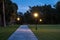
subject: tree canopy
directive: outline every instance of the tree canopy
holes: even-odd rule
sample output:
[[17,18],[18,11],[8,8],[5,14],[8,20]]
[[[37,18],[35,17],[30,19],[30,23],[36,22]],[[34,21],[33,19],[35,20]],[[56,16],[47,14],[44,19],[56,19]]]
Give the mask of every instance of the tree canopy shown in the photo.
[[[25,17],[27,19],[28,22],[27,23],[36,23],[36,21],[34,21],[35,19],[34,20],[33,13],[37,12],[39,14],[39,18],[37,18],[38,22],[37,23],[39,23],[40,24],[41,22],[39,22],[39,19],[42,19],[43,21],[42,21],[42,24],[60,24],[60,21],[59,20],[60,20],[59,16],[60,17],[60,1],[55,4],[55,8],[52,7],[51,5],[44,5],[44,6],[33,6],[33,7],[30,7],[30,10],[26,12],[24,15],[25,15]],[[33,21],[32,21],[33,20]]]
[[[18,9],[18,8],[17,4],[12,2],[11,0],[4,0],[4,4],[5,10],[5,17],[6,15],[5,19],[6,17],[6,22],[9,22],[12,15],[13,17],[13,14],[16,14],[14,15],[15,17]],[[0,3],[0,13],[2,22],[3,24],[3,0],[1,0]]]

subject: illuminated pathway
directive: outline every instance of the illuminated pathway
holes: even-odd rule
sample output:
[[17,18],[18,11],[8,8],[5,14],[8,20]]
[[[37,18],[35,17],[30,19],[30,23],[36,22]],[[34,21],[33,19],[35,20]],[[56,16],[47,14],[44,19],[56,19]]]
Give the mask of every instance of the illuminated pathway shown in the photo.
[[21,25],[9,38],[8,40],[38,40],[31,30],[29,29],[27,25]]

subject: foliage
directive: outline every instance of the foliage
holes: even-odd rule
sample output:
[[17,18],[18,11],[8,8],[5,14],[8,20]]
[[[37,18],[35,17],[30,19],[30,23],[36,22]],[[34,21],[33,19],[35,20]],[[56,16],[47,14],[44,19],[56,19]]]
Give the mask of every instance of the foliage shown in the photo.
[[[13,16],[16,16],[17,11],[18,7],[16,3],[14,3],[10,0],[4,0],[4,1],[5,13],[6,23],[10,22],[10,18]],[[3,24],[3,0],[1,1],[0,2],[0,12],[2,24]],[[14,14],[16,15],[13,15]]]
[[[37,23],[40,24],[60,24],[60,20],[59,22],[60,18],[59,19],[60,15],[60,1],[56,3],[55,8],[51,8],[53,7],[50,5],[38,6],[34,6],[29,8],[31,9],[24,14],[26,19],[27,19],[27,23],[33,24],[31,23],[36,23],[34,16],[33,18],[33,13],[37,12],[39,15],[40,16],[36,19],[38,20]],[[40,19],[44,20],[41,22],[39,22],[39,18]]]

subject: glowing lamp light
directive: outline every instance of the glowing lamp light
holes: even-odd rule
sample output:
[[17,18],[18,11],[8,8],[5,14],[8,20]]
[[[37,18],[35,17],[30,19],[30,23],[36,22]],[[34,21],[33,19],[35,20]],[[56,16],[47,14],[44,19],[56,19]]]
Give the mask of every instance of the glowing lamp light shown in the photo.
[[38,13],[34,13],[34,17],[38,17]]
[[38,20],[41,22],[42,22],[42,19]]
[[19,21],[20,19],[18,16],[17,20]]

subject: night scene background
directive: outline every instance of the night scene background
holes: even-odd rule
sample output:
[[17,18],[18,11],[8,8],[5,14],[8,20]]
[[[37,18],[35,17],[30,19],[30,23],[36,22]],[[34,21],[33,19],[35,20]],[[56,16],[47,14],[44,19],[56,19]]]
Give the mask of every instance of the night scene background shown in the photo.
[[[59,16],[59,12],[58,12],[60,8],[59,6],[60,4],[59,3],[60,1],[58,0],[42,0],[44,1],[40,0],[36,1],[38,0],[10,0],[15,3],[16,3],[16,4],[18,7],[17,13],[18,12],[17,14],[20,15],[18,14],[23,15],[25,16],[21,16],[21,20],[19,20],[23,23],[24,22],[25,23],[32,24],[36,24],[37,21],[37,24],[59,24],[60,23],[59,19],[60,21],[58,14]],[[34,13],[38,13],[39,15],[39,17],[37,19],[33,17],[34,15]],[[42,23],[39,22],[39,20],[42,20]],[[21,21],[22,20],[24,21]]]
[[18,28],[18,26],[24,25],[28,25],[28,26],[36,36],[38,39],[39,40],[60,40],[60,0],[0,0],[0,40],[7,40],[10,35]]

